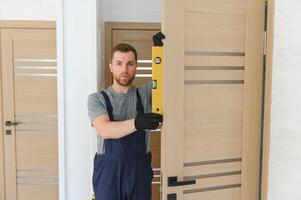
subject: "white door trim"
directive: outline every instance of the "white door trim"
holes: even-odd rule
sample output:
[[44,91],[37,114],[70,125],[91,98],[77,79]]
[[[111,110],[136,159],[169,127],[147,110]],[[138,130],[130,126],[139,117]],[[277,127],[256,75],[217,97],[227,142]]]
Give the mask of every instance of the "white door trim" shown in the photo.
[[66,200],[66,180],[65,175],[66,177],[65,164],[65,135],[64,118],[65,120],[64,113],[64,103],[65,99],[64,94],[64,68],[63,70],[64,62],[64,47],[63,43],[64,41],[63,36],[64,30],[63,5],[64,1],[60,0],[56,0],[57,2],[57,12],[56,14],[57,18],[56,22],[57,44],[57,91],[58,97],[57,101],[58,109],[58,145],[59,151],[58,149],[59,161],[59,200]]
[[96,92],[99,90],[100,64],[100,34],[99,27],[102,27],[102,9],[101,0],[76,1],[68,0],[57,0],[57,51],[58,73],[58,111],[59,121],[58,125],[59,139],[59,200],[74,200],[89,199],[93,191],[92,186],[93,159],[96,151],[96,134],[94,130],[90,125],[88,119],[86,101],[89,93]]

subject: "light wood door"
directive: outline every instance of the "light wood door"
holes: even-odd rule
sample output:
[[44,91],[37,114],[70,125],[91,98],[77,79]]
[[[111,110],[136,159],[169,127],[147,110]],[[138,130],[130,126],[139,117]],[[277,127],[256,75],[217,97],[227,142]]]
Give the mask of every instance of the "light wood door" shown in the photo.
[[[133,83],[136,86],[140,86],[152,80],[151,78],[152,74],[151,68],[152,66],[152,48],[153,44],[152,37],[155,34],[160,31],[160,24],[138,23],[108,23],[106,27],[107,34],[107,38],[111,36],[111,40],[106,38],[106,47],[107,45],[106,54],[107,54],[106,58],[109,58],[111,48],[120,43],[128,43],[137,49],[138,55],[138,65],[136,77]],[[154,177],[152,185],[152,200],[160,200],[160,184],[161,180],[160,175],[160,153],[161,135],[159,131],[151,132],[151,142],[150,146],[152,154],[152,165],[154,173]],[[112,84],[111,72],[109,72],[108,63],[108,59],[105,66],[107,71],[106,76],[107,83],[106,87]],[[111,41],[109,45],[107,41]]]
[[[2,87],[4,150],[5,176],[5,200],[58,200],[58,138],[57,123],[58,119],[57,112],[57,75],[56,52],[56,42],[55,29],[1,29],[1,36],[2,70]],[[8,121],[19,124],[9,126]]]
[[[161,159],[163,200],[214,200],[218,199],[227,200],[258,200],[259,175],[260,135],[263,49],[264,7],[265,2],[261,0],[212,0],[208,1],[192,0],[163,0],[162,32],[166,35],[164,50],[164,82],[163,106],[164,120],[161,138]],[[176,176],[179,182],[196,180],[195,184],[180,186],[168,186],[168,178]]]

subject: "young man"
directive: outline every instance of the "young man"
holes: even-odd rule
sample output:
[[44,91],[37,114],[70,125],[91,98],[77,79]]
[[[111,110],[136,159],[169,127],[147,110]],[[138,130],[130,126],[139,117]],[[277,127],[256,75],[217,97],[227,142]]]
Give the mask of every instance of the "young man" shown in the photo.
[[151,81],[139,88],[132,85],[136,73],[137,63],[137,51],[131,45],[122,43],[114,47],[111,54],[111,61],[109,65],[113,78],[113,84],[100,93],[94,93],[89,95],[88,100],[88,114],[92,125],[99,134],[98,151],[94,159],[93,188],[97,200],[151,200],[151,185],[153,174],[151,163],[151,154],[149,150],[149,134],[147,130],[152,130],[156,129],[162,121],[162,115],[151,113],[151,92],[152,86]]

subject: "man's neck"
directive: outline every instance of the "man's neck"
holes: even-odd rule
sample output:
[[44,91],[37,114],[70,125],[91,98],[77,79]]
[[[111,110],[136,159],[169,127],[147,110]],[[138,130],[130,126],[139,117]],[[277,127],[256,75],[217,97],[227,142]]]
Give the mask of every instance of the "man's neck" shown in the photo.
[[117,83],[113,83],[112,86],[113,91],[118,92],[116,93],[126,94],[132,86],[133,85],[126,86],[122,86]]

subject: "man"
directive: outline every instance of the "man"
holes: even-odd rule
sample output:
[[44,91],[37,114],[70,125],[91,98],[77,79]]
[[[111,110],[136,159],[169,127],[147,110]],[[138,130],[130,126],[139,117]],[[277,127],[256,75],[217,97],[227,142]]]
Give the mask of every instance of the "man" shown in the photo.
[[162,115],[151,113],[151,92],[152,86],[151,81],[139,88],[132,85],[136,73],[137,63],[137,51],[131,45],[122,43],[114,47],[111,54],[111,61],[109,65],[113,78],[113,84],[100,93],[94,93],[89,95],[88,100],[88,114],[92,125],[96,130],[101,138],[98,144],[98,151],[94,159],[93,186],[94,192],[97,200],[151,200],[151,185],[153,174],[151,163],[151,154],[149,150],[149,134],[147,130],[152,130],[156,129],[162,121]]

